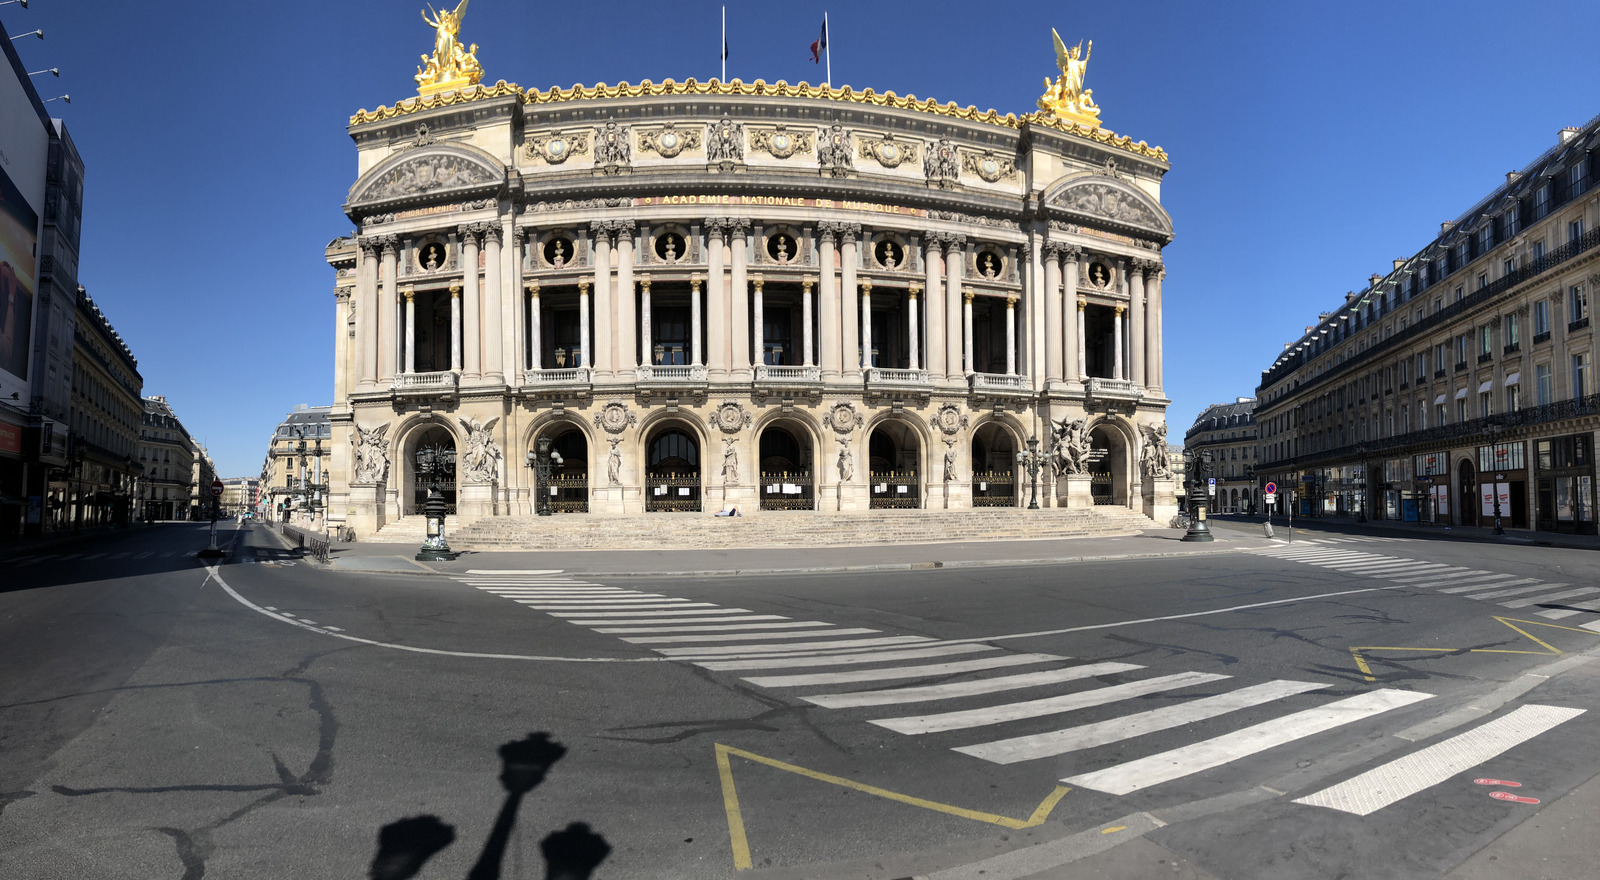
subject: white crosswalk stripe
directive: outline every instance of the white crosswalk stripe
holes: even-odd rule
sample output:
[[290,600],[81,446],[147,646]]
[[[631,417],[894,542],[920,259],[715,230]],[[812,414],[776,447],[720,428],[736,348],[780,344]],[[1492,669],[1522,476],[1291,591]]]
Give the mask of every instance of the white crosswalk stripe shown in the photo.
[[[1514,610],[1557,603],[1566,607],[1541,609],[1531,612],[1545,619],[1563,619],[1580,614],[1600,614],[1600,606],[1570,605],[1565,600],[1590,597],[1600,594],[1600,587],[1565,589],[1571,584],[1547,582],[1541,579],[1452,566],[1360,551],[1337,551],[1320,548],[1294,548],[1286,544],[1251,552],[1271,558],[1311,565],[1333,571],[1391,582],[1397,588],[1427,590],[1477,601],[1493,601],[1500,607]],[[1587,624],[1581,626],[1600,631],[1600,627]]]
[[[824,709],[850,713],[864,723],[905,735],[928,738],[963,755],[998,764],[1011,764],[1081,753],[1095,770],[1063,780],[1068,784],[1119,795],[1226,764],[1428,698],[1429,694],[1387,689],[1304,707],[1334,682],[1271,680],[1203,693],[1230,675],[1196,670],[1157,672],[1133,663],[1083,660],[1055,654],[1014,652],[989,644],[853,627],[596,584],[576,590],[561,572],[476,571],[456,578],[482,592],[712,672],[735,674],[754,687],[789,690],[796,700]],[[1346,573],[1399,579],[1424,573],[1443,579],[1460,569],[1358,551],[1298,548],[1285,559],[1359,566]],[[1206,723],[1219,725],[1249,709],[1254,721],[1278,701],[1300,701],[1277,711],[1277,717],[1156,755],[1138,748],[1141,736]],[[902,716],[889,708],[918,705],[928,711]]]

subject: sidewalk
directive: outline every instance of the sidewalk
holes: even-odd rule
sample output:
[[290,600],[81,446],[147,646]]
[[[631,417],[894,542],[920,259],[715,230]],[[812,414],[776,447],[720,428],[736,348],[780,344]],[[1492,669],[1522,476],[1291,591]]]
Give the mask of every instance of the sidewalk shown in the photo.
[[[1473,527],[1419,522],[1413,523],[1384,520],[1370,520],[1361,523],[1352,517],[1325,516],[1321,517],[1296,517],[1293,522],[1296,534],[1321,531],[1418,539],[1473,541],[1571,549],[1600,550],[1600,536],[1569,534],[1506,528],[1504,536],[1494,537],[1492,527]],[[1217,522],[1238,526],[1252,526],[1259,528],[1264,519],[1261,515],[1249,516],[1222,515],[1212,518]],[[1279,536],[1287,535],[1288,519],[1275,514],[1271,522]]]
[[1153,529],[1140,534],[1109,538],[1094,537],[1041,540],[930,543],[849,547],[662,551],[648,550],[493,551],[468,552],[452,562],[419,564],[413,560],[417,548],[410,545],[359,543],[332,546],[330,568],[353,571],[456,572],[472,569],[557,569],[596,577],[657,576],[708,576],[895,571],[939,568],[1066,564],[1124,559],[1200,556],[1270,546],[1265,538],[1229,530],[1207,543],[1182,543],[1183,530]]

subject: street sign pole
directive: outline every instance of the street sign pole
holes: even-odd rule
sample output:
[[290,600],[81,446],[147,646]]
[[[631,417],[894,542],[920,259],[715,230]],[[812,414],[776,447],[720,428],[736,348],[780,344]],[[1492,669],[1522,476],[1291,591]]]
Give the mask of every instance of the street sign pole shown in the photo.
[[209,488],[212,496],[209,536],[209,543],[207,548],[197,555],[201,558],[213,559],[222,558],[225,554],[217,547],[216,538],[216,525],[219,500],[224,488],[220,479],[214,479]]

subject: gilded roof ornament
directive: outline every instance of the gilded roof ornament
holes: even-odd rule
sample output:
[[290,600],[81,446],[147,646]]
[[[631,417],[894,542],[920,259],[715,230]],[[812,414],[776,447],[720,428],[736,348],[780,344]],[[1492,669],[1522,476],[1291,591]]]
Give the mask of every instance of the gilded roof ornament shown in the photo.
[[1053,83],[1048,77],[1044,80],[1046,92],[1036,101],[1040,110],[1053,114],[1062,121],[1084,125],[1091,129],[1098,128],[1100,109],[1092,100],[1092,91],[1083,88],[1087,64],[1092,50],[1091,40],[1086,51],[1082,42],[1068,49],[1056,30],[1052,29],[1056,59],[1060,74]]
[[[457,39],[469,0],[462,0],[452,12],[443,8],[435,12],[429,3],[428,10],[422,13],[423,21],[436,30],[435,49],[432,56],[421,55],[424,66],[419,68],[415,77],[420,95],[425,96],[478,84],[484,74],[476,55],[478,47],[475,43],[464,49]],[[430,11],[434,17],[429,19]]]

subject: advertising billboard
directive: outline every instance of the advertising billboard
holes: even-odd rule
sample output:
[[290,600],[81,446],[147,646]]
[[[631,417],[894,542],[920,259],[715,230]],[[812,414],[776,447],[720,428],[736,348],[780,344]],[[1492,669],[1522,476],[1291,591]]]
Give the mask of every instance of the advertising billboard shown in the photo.
[[38,288],[39,241],[46,188],[49,125],[37,95],[31,89],[14,49],[5,45],[6,64],[0,68],[0,398],[18,393],[23,401],[29,399],[28,374],[35,299]]

